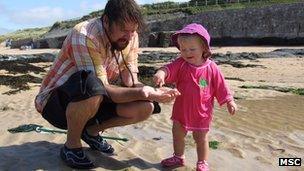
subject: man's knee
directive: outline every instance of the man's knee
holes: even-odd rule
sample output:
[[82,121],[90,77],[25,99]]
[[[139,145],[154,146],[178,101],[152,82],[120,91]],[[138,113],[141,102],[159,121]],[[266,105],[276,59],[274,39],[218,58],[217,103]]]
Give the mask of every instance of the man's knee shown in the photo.
[[117,106],[117,112],[118,116],[129,119],[132,119],[134,123],[145,120],[146,119],[151,115],[154,109],[154,106],[152,102],[146,101],[138,101],[136,102],[129,103],[125,104],[122,104]]
[[149,118],[149,117],[152,113],[154,109],[154,106],[152,102],[144,102],[141,107],[142,110],[141,110],[139,114],[140,118],[138,119],[142,120],[145,120]]
[[87,99],[76,102],[71,102],[68,106],[69,109],[73,111],[73,109],[79,111],[84,112],[91,115],[96,113],[98,110],[101,103],[103,99],[103,96],[99,95],[98,96],[94,96]]
[[103,96],[99,95],[98,96],[94,96],[89,98],[84,101],[85,106],[86,106],[89,111],[89,113],[94,114],[98,111],[100,105],[103,99]]

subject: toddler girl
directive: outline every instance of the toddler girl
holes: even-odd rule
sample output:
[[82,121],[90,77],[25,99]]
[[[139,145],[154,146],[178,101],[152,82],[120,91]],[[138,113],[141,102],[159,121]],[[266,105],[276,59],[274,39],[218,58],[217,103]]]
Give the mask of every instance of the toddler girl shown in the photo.
[[197,170],[209,170],[207,161],[209,148],[208,137],[208,133],[211,123],[215,97],[220,105],[221,106],[226,103],[229,112],[232,116],[237,109],[237,106],[221,72],[215,62],[209,59],[211,56],[210,45],[210,36],[206,29],[201,25],[193,23],[188,25],[181,30],[172,35],[172,41],[176,47],[180,50],[180,56],[171,63],[159,69],[153,79],[156,85],[161,86],[166,83],[175,83],[176,87],[181,94],[176,99],[173,106],[172,116],[173,124],[172,132],[173,134],[173,143],[174,153],[172,157],[163,160],[161,163],[163,167],[180,166],[184,166],[184,157],[185,141],[184,139],[188,131],[192,131],[194,140],[196,144],[198,161],[197,162]]

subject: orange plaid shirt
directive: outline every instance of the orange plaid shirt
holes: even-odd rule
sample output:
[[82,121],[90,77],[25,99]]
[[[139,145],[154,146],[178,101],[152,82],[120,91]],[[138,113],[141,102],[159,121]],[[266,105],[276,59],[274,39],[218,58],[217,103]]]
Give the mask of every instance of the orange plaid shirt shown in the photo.
[[[123,55],[116,51],[112,54],[111,49],[111,45],[103,29],[101,18],[94,19],[77,24],[67,36],[59,53],[52,66],[43,81],[38,95],[36,96],[35,105],[37,111],[41,113],[48,100],[52,90],[60,86],[67,81],[70,76],[76,72],[82,70],[88,70],[93,71],[100,80],[105,84],[112,83],[117,80],[119,73],[118,67],[122,71],[126,68],[123,62],[122,55],[131,71],[138,73],[138,66],[137,62],[138,56],[138,48],[139,44],[138,39],[138,35],[136,32],[126,48],[122,51]],[[118,56],[118,66],[115,59],[114,55]]]

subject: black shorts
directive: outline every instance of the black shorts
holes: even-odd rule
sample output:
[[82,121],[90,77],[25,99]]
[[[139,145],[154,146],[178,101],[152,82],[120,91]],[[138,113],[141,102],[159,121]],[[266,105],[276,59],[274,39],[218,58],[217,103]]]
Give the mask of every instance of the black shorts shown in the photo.
[[[95,76],[95,74],[90,71],[86,71],[82,70],[75,73],[62,85],[52,91],[47,103],[43,110],[42,115],[49,123],[58,128],[67,129],[66,111],[67,105],[71,102],[75,102],[87,99],[94,96],[101,95],[103,96],[103,100],[97,112],[94,117],[87,122],[86,126],[97,124],[115,117],[118,117],[116,109],[117,103],[113,102],[108,95],[100,79]],[[153,113],[160,113],[160,108],[157,102],[153,102],[154,104],[154,109]]]

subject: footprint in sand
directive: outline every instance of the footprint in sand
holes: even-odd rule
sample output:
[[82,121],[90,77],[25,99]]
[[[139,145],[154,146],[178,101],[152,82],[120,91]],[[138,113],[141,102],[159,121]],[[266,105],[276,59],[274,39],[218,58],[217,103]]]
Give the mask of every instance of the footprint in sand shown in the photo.
[[265,158],[261,156],[256,156],[255,159],[261,162],[267,164],[271,164],[269,165],[273,164],[268,160]]
[[236,157],[244,159],[245,157],[245,152],[242,150],[232,147],[233,148],[230,148],[226,149],[230,152]]
[[255,152],[261,152],[264,150],[262,148],[257,145],[249,143],[245,143],[247,144],[244,144],[244,148],[247,149],[248,149]]

